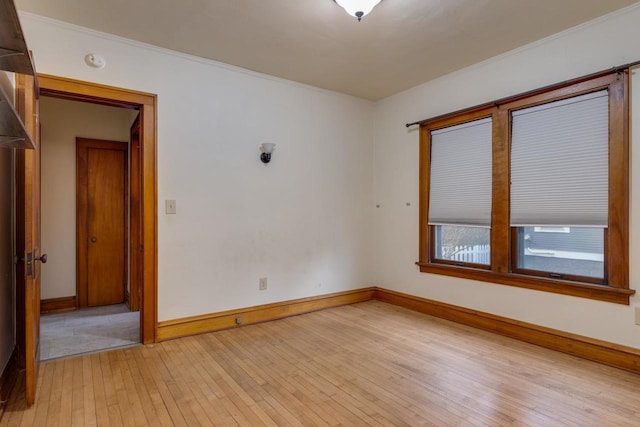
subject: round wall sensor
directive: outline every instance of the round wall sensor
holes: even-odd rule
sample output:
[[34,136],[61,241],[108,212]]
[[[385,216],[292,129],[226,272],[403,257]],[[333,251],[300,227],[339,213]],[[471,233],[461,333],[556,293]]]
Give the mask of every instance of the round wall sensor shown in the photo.
[[91,67],[100,69],[104,68],[106,64],[106,60],[102,57],[96,54],[91,53],[86,55],[84,59],[86,64]]

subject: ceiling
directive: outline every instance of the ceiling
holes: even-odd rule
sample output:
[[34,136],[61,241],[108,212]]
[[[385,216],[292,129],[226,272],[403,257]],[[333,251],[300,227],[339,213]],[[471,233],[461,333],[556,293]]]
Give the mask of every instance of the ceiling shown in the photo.
[[331,0],[15,0],[19,9],[135,40],[292,80],[373,100],[380,99],[475,63],[637,2],[639,0],[384,0],[359,23]]

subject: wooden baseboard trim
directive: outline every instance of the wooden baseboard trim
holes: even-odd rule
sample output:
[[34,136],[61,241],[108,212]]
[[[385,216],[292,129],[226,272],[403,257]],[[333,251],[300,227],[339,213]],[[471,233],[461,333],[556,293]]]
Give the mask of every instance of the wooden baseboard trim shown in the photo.
[[64,297],[47,299],[41,300],[40,309],[40,313],[46,313],[48,314],[60,312],[64,312],[76,310],[77,307],[76,302],[76,296],[71,296],[67,297]]
[[236,318],[241,317],[243,326],[302,314],[327,308],[367,301],[372,299],[376,288],[365,288],[356,290],[329,294],[245,308],[161,322],[157,325],[156,338],[158,342],[176,338],[237,327]]
[[637,373],[640,373],[640,350],[633,348],[540,326],[486,313],[406,294],[380,288],[375,288],[374,299],[437,317],[473,327],[579,357]]
[[15,385],[18,376],[17,357],[16,349],[15,346],[10,357],[10,358],[0,376],[0,420],[1,420],[5,410],[7,402]]

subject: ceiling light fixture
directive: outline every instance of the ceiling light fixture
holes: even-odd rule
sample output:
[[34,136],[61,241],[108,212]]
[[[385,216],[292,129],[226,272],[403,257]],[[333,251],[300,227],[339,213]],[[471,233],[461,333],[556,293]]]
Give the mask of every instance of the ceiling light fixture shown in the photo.
[[372,9],[382,0],[334,0],[337,4],[341,6],[347,13],[355,17],[360,21],[366,15],[372,11]]

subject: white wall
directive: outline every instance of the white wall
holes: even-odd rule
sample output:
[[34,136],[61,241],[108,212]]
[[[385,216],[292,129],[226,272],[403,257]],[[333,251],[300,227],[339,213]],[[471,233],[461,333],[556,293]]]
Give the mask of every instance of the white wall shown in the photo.
[[[14,171],[12,166],[13,150],[9,148],[0,148],[0,375],[9,360],[15,346],[15,327],[14,323],[15,315],[14,305],[15,293],[13,267],[13,245],[12,222],[12,176]],[[12,73],[0,71],[0,85],[9,98],[13,102],[14,78]]]
[[[159,167],[159,320],[164,320],[360,287],[372,284],[549,327],[640,348],[640,328],[633,323],[633,297],[632,307],[494,284],[420,273],[414,264],[418,255],[418,131],[403,128],[406,122],[438,115],[640,59],[640,26],[640,7],[631,8],[449,75],[373,104],[354,98],[143,45],[26,14],[21,15],[25,32],[40,72],[158,93]],[[640,176],[633,172],[640,161],[638,149],[632,151],[632,192],[631,259],[637,257],[640,240],[640,223],[634,217],[640,210]],[[264,141],[278,144],[271,165],[265,166],[258,161],[258,145]],[[91,51],[106,56],[108,66],[101,71],[85,67],[82,56]],[[178,215],[164,215],[164,199],[177,199]],[[639,288],[640,266],[631,262],[631,288]],[[258,292],[258,277],[269,277],[269,291]],[[640,113],[633,109],[633,135],[639,135]],[[640,90],[632,91],[637,105]]]
[[[633,305],[640,302],[638,297],[632,298],[632,307],[579,298],[469,280],[420,273],[414,263],[418,258],[418,167],[419,137],[417,129],[405,129],[405,123],[439,115],[634,61],[640,60],[640,7],[636,6],[459,71],[378,102],[374,114],[374,203],[382,205],[374,214],[376,246],[374,261],[376,284],[399,291],[557,329],[640,348],[640,326],[634,325]],[[640,267],[637,262],[640,240],[640,177],[636,170],[640,164],[640,83],[640,69],[633,74],[633,138],[632,142],[631,287],[640,290]]]
[[128,142],[129,138],[132,110],[46,97],[41,97],[40,102],[41,146],[42,232],[42,248],[48,255],[48,262],[42,266],[41,287],[41,298],[45,299],[72,296],[76,295],[76,137],[80,137]]
[[[20,14],[28,45],[33,51],[39,72],[150,92],[158,94],[159,321],[363,287],[370,284],[372,167],[371,122],[373,103],[148,46],[26,14]],[[102,70],[87,68],[82,59],[91,51],[105,56],[108,65]],[[265,141],[277,144],[271,164],[265,166],[259,160],[259,145]],[[164,215],[164,199],[177,199],[177,215]],[[268,291],[258,291],[258,277],[268,277]]]

